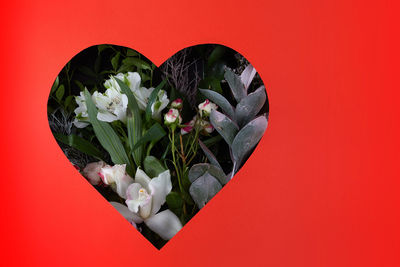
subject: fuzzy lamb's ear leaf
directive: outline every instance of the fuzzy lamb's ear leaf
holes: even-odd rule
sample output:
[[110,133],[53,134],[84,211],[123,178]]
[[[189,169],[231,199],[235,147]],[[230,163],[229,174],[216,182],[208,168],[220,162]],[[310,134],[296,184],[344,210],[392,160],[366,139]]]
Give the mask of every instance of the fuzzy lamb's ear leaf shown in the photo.
[[235,172],[240,166],[244,158],[256,145],[259,141],[263,135],[267,127],[268,122],[265,116],[259,116],[250,122],[240,130],[233,141],[232,146],[232,152],[233,158],[235,162]]
[[208,173],[206,173],[194,181],[191,185],[189,189],[189,191],[193,199],[199,208],[200,209],[205,206],[206,203],[210,201],[212,197],[213,197],[222,189],[222,185],[219,183],[217,179],[212,176]]
[[213,126],[229,145],[230,146],[231,146],[234,139],[239,129],[239,128],[230,118],[223,114],[215,110],[212,110],[210,116],[210,121]]
[[229,85],[233,95],[238,103],[247,95],[244,85],[241,80],[240,76],[236,75],[232,70],[228,69],[227,68],[224,77],[226,81],[227,81]]
[[254,67],[250,64],[249,64],[242,73],[240,77],[242,82],[244,85],[246,91],[246,93],[256,73],[256,71]]
[[265,103],[266,99],[265,87],[261,85],[261,87],[252,93],[251,93],[240,101],[236,108],[235,115],[237,123],[241,126],[245,125],[255,117]]
[[206,89],[199,89],[202,94],[210,100],[216,104],[233,120],[236,118],[234,118],[235,114],[234,109],[227,99],[220,94],[214,91]]
[[87,89],[85,89],[84,94],[87,106],[88,116],[89,114],[89,120],[92,125],[97,138],[106,151],[109,153],[114,164],[127,164],[127,171],[129,175],[133,175],[133,169],[129,159],[126,153],[125,149],[118,136],[113,129],[108,123],[101,121],[97,120],[97,109],[92,99],[91,95]]

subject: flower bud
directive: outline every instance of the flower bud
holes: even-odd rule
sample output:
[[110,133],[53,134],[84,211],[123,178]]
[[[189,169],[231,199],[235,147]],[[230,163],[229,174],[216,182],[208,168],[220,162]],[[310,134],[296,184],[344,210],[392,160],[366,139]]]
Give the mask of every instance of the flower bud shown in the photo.
[[192,131],[195,124],[195,119],[192,119],[191,121],[184,124],[182,125],[185,127],[181,128],[181,135],[184,135]]
[[102,182],[101,177],[99,174],[101,170],[106,164],[105,162],[101,161],[97,162],[93,162],[86,165],[82,171],[83,176],[87,178],[89,182],[93,185],[98,185]]
[[201,116],[204,117],[209,116],[211,112],[211,110],[215,110],[219,107],[217,105],[211,102],[207,99],[206,100],[198,105],[199,111]]
[[178,110],[173,108],[171,108],[164,116],[164,121],[165,125],[176,125],[181,123],[182,121],[182,119],[180,115]]
[[183,105],[183,103],[182,99],[179,98],[173,101],[172,102],[170,106],[172,107],[170,108],[178,109],[178,110],[182,109]]
[[201,132],[203,135],[207,135],[211,134],[214,130],[214,128],[209,121],[203,120],[201,120],[200,122],[201,130],[202,128]]

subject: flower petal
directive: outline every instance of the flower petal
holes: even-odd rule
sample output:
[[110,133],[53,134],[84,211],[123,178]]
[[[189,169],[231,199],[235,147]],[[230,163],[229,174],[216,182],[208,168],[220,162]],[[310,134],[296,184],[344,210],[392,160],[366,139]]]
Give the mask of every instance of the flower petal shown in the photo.
[[144,221],[147,226],[154,232],[158,234],[159,236],[165,240],[168,240],[172,238],[177,232],[181,230],[182,226],[181,222],[175,214],[169,210],[165,210],[153,216],[152,216]]
[[131,184],[135,181],[128,175],[124,175],[119,179],[116,180],[116,191],[120,197],[126,199],[126,191],[130,184]]
[[138,200],[139,196],[139,190],[143,187],[139,184],[137,183],[133,183],[127,188],[126,192],[126,196],[127,198],[126,203],[130,211],[131,210],[133,212],[138,213],[139,209],[140,201]]
[[166,170],[158,175],[156,178],[151,179],[149,186],[150,194],[152,195],[153,199],[152,213],[153,215],[157,213],[165,202],[166,200],[166,196],[171,192],[172,188],[172,186],[170,174],[169,170]]
[[145,188],[148,192],[149,190],[148,184],[149,184],[151,180],[144,171],[139,168],[138,168],[135,175],[135,182],[141,184],[143,188]]
[[132,212],[124,205],[120,203],[116,202],[109,202],[123,217],[127,220],[136,228],[136,223],[141,223],[143,220],[138,216]]

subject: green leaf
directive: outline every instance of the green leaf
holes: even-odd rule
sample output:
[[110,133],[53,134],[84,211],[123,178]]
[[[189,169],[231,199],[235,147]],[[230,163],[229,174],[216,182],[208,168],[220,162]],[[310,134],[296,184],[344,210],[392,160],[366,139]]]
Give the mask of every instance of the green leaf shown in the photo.
[[148,142],[152,142],[155,143],[160,140],[160,139],[166,135],[166,133],[162,126],[158,123],[154,123],[151,128],[145,132],[145,133],[142,137],[135,145],[132,149],[132,151],[135,151],[139,146],[144,145]]
[[131,49],[127,49],[127,51],[126,55],[130,57],[134,57],[139,55],[140,54],[135,51]]
[[100,150],[97,149],[93,144],[79,136],[73,134],[71,135],[64,135],[56,133],[54,133],[54,138],[55,136],[56,140],[60,142],[70,146],[86,154],[94,157],[102,161],[103,155]]
[[138,141],[142,138],[142,121],[139,108],[135,97],[130,89],[124,82],[117,78],[116,80],[120,87],[122,92],[127,96],[128,100],[127,122],[128,136],[128,140],[129,146],[135,162],[137,166],[141,166],[143,155],[143,147],[138,147],[137,149],[133,149]]
[[111,64],[112,64],[114,70],[117,70],[119,63],[120,55],[122,55],[118,52],[111,60]]
[[63,97],[65,92],[65,88],[63,84],[61,84],[58,88],[56,92],[56,97],[58,101],[61,101]]
[[235,170],[237,170],[243,162],[244,159],[249,153],[257,144],[260,140],[264,133],[267,127],[268,122],[265,116],[259,116],[250,122],[240,130],[233,141],[231,148],[232,148],[232,155],[235,162]]
[[225,47],[221,46],[217,46],[211,53],[209,57],[208,58],[207,63],[207,67],[209,67],[213,65],[220,59],[222,58],[225,53],[226,50]]
[[64,105],[65,109],[69,111],[73,109],[74,105],[74,101],[72,101],[76,98],[74,97],[76,96],[70,95],[68,96],[67,96],[64,102]]
[[234,109],[227,99],[220,94],[214,91],[206,89],[199,89],[202,94],[210,100],[219,106],[226,114],[228,116],[233,120],[235,119],[235,114]]
[[127,57],[122,61],[124,65],[132,66],[136,66],[138,68],[146,70],[151,70],[151,68],[150,64],[145,61],[135,57]]
[[261,87],[252,93],[251,93],[242,99],[236,107],[235,115],[237,123],[241,126],[245,125],[255,117],[261,109],[265,103],[266,99],[266,95],[265,88],[266,87],[262,86]]
[[79,87],[81,91],[84,91],[85,87],[84,86],[80,81],[76,80],[74,80],[75,84]]
[[170,192],[166,197],[166,202],[168,206],[169,209],[173,212],[179,217],[182,213],[183,206],[184,202],[181,196],[176,192]]
[[195,202],[199,208],[200,209],[205,206],[205,204],[211,200],[222,188],[222,186],[218,181],[217,179],[212,176],[208,173],[206,173],[194,181],[191,185],[189,189],[190,194]]
[[51,93],[52,93],[58,88],[59,84],[59,77],[57,76],[51,88]]
[[150,95],[148,103],[146,107],[146,121],[149,122],[151,118],[152,114],[151,107],[156,100],[158,96],[159,91],[161,90],[167,81],[167,79],[164,79],[152,92]]
[[100,45],[97,46],[98,50],[98,54],[99,54],[104,50],[108,48],[109,48],[109,46],[104,44]]
[[166,169],[163,165],[158,159],[153,156],[148,156],[144,159],[143,164],[145,173],[151,178],[156,177],[161,173],[165,171],[166,171]]
[[230,147],[236,135],[239,130],[239,128],[230,118],[223,114],[215,110],[212,110],[210,116],[210,121],[211,123],[218,132],[224,139],[228,144]]
[[89,92],[86,88],[84,92],[87,107],[87,111],[89,116],[89,120],[92,125],[94,131],[98,140],[105,150],[109,153],[114,164],[127,164],[127,171],[129,175],[133,176],[134,168],[130,162],[123,145],[120,139],[113,129],[108,123],[101,121],[97,120],[97,114],[98,112]]
[[240,76],[236,75],[232,70],[228,69],[227,68],[224,76],[230,87],[233,95],[238,103],[247,95],[244,85],[241,80]]

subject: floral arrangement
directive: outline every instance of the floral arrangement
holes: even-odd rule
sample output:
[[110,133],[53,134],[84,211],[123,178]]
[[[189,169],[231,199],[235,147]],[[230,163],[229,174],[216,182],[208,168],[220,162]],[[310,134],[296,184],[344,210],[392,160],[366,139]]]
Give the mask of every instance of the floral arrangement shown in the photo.
[[[184,77],[176,75],[177,68],[191,64],[172,65],[175,58],[168,60],[159,81],[155,84],[155,66],[142,58],[138,53],[133,50],[109,46],[114,50],[110,61],[114,70],[103,72],[109,76],[89,90],[84,79],[74,81],[81,91],[75,96],[64,89],[71,81],[70,65],[65,66],[63,78],[65,85],[57,78],[51,91],[49,103],[49,121],[55,137],[66,154],[81,173],[110,203],[127,220],[157,247],[161,247],[170,239],[231,180],[260,140],[267,126],[266,94],[264,86],[251,86],[257,71],[247,62],[238,64],[240,73],[236,73],[215,55],[222,47],[217,45],[208,53],[206,65],[210,71],[218,64],[223,64],[219,75],[203,69],[207,76],[197,80],[190,92],[178,84]],[[86,156],[79,160],[71,156],[71,151]],[[99,55],[106,48],[98,46]],[[201,83],[206,83],[205,89],[201,89]],[[61,131],[60,124],[65,124]],[[227,89],[224,95],[223,86]]]

